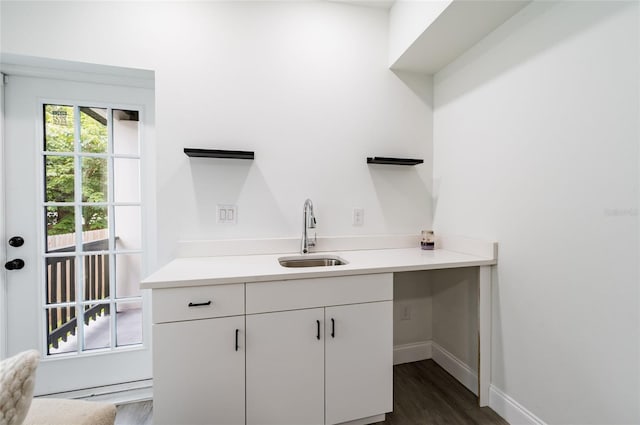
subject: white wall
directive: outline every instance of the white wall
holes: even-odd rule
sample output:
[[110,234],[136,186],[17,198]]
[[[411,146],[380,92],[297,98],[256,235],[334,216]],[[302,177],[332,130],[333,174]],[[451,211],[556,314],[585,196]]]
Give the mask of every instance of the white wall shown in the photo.
[[[1,44],[2,52],[155,70],[156,82],[159,265],[172,258],[176,240],[299,236],[303,201],[310,196],[316,208],[319,235],[377,234],[413,234],[431,225],[430,166],[395,168],[365,165],[366,155],[430,158],[432,149],[431,106],[388,70],[388,11],[326,2],[1,2]],[[256,150],[254,162],[186,158],[183,147]],[[215,224],[215,204],[238,204],[238,225]],[[365,226],[351,226],[353,207],[365,208]]]
[[547,423],[616,424],[640,422],[639,248],[638,199],[639,177],[639,17],[638,2],[534,2],[434,77],[434,227],[436,231],[500,241],[500,258],[494,286],[492,383]]
[[[432,341],[432,314],[433,310],[430,280],[431,272],[420,271],[416,272],[394,273],[394,280],[394,346]],[[408,309],[408,315],[403,315],[404,309]]]
[[432,325],[433,341],[453,355],[459,360],[464,363],[473,371],[477,373],[478,365],[478,307],[478,276],[479,268],[470,268],[435,270],[430,272],[429,279],[431,283],[431,300],[433,307],[433,312],[431,321]]

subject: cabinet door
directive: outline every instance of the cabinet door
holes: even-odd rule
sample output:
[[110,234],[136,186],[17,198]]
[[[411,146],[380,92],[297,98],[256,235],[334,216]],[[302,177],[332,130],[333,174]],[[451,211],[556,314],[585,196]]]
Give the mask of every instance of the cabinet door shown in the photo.
[[[229,425],[245,423],[245,361],[244,338],[244,316],[166,323],[153,325],[154,391],[153,424],[220,424]],[[239,343],[236,348],[236,332]]]
[[247,425],[301,425],[324,424],[324,308],[300,310],[250,315],[246,315],[246,338],[247,352],[246,369]]
[[326,328],[326,424],[334,424],[389,412],[393,410],[393,306],[391,301],[331,307],[327,307],[325,320]]

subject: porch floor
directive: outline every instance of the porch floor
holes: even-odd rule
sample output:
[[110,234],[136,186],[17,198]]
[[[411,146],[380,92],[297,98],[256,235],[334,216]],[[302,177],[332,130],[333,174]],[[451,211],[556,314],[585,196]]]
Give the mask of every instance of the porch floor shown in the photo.
[[[134,309],[124,310],[116,314],[116,346],[120,347],[128,345],[139,344],[142,342],[142,309]],[[84,327],[85,347],[86,350],[109,348],[111,336],[110,321],[110,314],[105,314],[91,321]],[[56,354],[73,352],[77,351],[78,343],[77,335],[69,335],[66,341],[60,341],[58,348],[50,348],[49,353]]]

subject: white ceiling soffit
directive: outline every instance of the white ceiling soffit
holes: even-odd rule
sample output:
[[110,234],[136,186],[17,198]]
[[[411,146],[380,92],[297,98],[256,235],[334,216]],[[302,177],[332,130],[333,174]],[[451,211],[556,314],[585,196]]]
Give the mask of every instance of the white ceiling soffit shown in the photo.
[[409,71],[427,74],[434,74],[451,62],[503,23],[528,4],[531,0],[453,0],[451,4],[433,21],[403,54],[391,65],[391,69]]

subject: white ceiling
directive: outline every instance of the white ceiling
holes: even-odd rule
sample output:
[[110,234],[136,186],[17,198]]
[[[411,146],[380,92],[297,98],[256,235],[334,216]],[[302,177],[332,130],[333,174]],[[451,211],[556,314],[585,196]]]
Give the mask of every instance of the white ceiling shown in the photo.
[[396,0],[330,0],[328,1],[339,3],[345,3],[360,6],[367,7],[371,7],[385,9],[390,9]]

